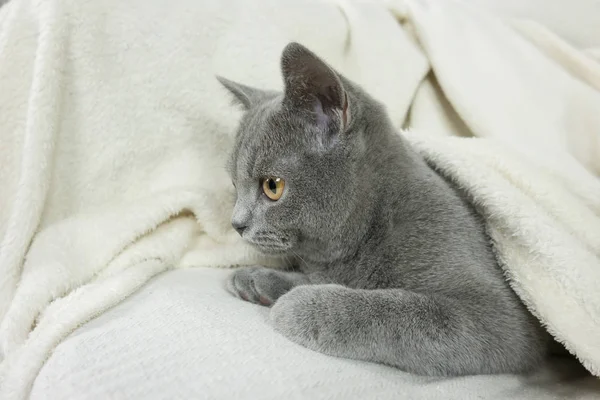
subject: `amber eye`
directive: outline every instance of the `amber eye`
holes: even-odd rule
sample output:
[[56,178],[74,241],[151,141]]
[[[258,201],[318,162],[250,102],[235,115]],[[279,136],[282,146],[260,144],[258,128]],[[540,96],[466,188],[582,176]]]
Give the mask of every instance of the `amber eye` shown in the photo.
[[271,200],[276,201],[280,199],[283,193],[285,185],[285,181],[280,178],[274,178],[265,178],[262,183],[262,189],[266,196]]

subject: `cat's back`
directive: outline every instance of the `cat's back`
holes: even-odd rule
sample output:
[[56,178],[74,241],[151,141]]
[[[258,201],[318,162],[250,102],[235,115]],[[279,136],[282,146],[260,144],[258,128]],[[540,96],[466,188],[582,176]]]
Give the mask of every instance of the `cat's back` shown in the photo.
[[387,271],[373,272],[373,278],[378,280],[370,285],[385,283],[389,285],[398,285],[415,290],[424,289],[445,292],[463,291],[466,286],[481,287],[482,284],[493,290],[504,290],[505,282],[495,257],[481,217],[467,200],[465,195],[426,164],[420,156],[404,143],[404,150],[395,161],[388,159],[388,166],[381,185],[385,193],[376,213],[369,237],[365,242],[364,257],[361,264],[395,266]]

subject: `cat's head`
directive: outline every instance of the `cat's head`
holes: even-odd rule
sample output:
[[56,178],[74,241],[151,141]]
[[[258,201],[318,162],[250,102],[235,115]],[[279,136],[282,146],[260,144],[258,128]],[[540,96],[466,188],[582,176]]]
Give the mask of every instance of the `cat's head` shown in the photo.
[[[369,122],[362,115],[369,100],[361,91],[305,47],[293,42],[282,51],[281,66],[285,88],[283,93],[265,91],[236,83],[222,78],[218,78],[246,110],[241,122],[229,165],[229,172],[236,189],[237,198],[231,222],[245,240],[264,252],[274,254],[309,254],[313,251],[317,252],[326,246],[335,252],[332,242],[341,243],[353,234],[347,230],[353,217],[360,213],[361,204],[365,205],[365,184],[359,180],[360,171],[365,168],[366,145],[364,131]],[[370,107],[378,107],[377,103],[371,101]]]

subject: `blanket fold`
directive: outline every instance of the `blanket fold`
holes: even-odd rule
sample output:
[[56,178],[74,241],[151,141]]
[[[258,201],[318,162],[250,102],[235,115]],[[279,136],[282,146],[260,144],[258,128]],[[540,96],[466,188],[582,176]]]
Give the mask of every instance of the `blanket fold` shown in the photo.
[[600,285],[600,181],[592,177],[571,174],[569,170],[562,172],[562,182],[571,181],[573,185],[563,185],[553,167],[533,163],[524,156],[497,141],[480,139],[435,138],[413,133],[404,133],[428,162],[467,193],[485,219],[500,262],[511,285],[532,313],[540,320],[547,330],[586,366],[595,376],[600,376],[600,298],[597,289]]
[[[218,74],[268,89],[280,89],[279,55],[289,41],[300,41],[327,57],[334,65],[384,101],[401,124],[414,92],[428,65],[416,46],[408,41],[392,15],[381,4],[339,4],[313,0],[250,2],[243,0],[186,1],[175,6],[167,0],[145,1],[20,0],[0,8],[0,383],[0,399],[25,399],[38,371],[54,347],[77,327],[118,303],[158,273],[180,266],[228,267],[245,264],[281,265],[281,261],[258,255],[229,227],[234,192],[224,167],[240,113],[232,107],[227,93],[214,77]],[[387,62],[381,68],[376,56],[385,49]],[[388,85],[399,74],[410,79]],[[386,43],[394,35],[401,40]],[[415,61],[404,63],[407,54]]]

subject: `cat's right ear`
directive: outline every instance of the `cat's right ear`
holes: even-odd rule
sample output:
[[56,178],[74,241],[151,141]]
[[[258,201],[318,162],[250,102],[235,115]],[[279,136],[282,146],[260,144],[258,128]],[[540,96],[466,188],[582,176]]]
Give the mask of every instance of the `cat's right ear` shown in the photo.
[[285,98],[295,107],[309,110],[314,117],[316,124],[324,130],[342,133],[347,130],[351,120],[348,95],[340,78],[336,71],[314,53],[304,46],[298,43],[292,42],[284,48],[281,59],[281,65],[285,86]]
[[259,89],[254,88],[229,80],[220,76],[216,77],[223,86],[231,92],[234,96],[235,103],[236,103],[244,107],[245,110],[249,110],[253,105],[257,104],[263,100],[267,93]]

